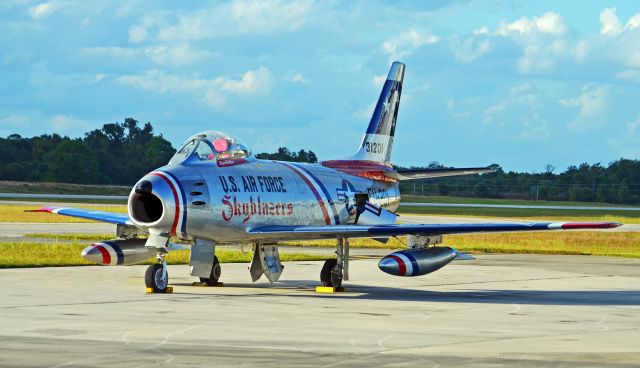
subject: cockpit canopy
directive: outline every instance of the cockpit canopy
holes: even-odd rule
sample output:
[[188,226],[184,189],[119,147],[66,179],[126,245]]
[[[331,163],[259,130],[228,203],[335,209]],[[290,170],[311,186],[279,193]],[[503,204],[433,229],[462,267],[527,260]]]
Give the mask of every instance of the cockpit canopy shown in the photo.
[[178,164],[187,160],[216,162],[222,160],[227,160],[247,158],[253,157],[250,149],[236,138],[220,131],[207,131],[196,134],[189,138],[171,159],[169,164]]

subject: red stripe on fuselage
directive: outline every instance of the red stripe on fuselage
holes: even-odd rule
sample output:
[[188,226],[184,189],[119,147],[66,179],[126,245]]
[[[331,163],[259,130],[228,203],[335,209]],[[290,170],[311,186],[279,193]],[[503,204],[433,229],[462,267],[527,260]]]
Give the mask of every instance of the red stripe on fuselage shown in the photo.
[[169,186],[174,196],[175,208],[174,220],[172,225],[171,232],[172,235],[177,235],[176,231],[180,212],[180,208],[178,196],[177,192],[174,186],[170,180],[163,174],[158,172],[154,172],[150,174],[156,176],[157,176],[163,179]]
[[331,225],[331,221],[326,207],[320,195],[311,182],[307,179],[305,175],[300,172],[299,170],[292,166],[285,164],[283,164],[287,167],[298,174],[308,186],[316,198],[318,202],[323,213],[324,218],[327,225]]
[[404,276],[406,273],[406,266],[404,262],[400,257],[393,255],[389,255],[388,257],[393,259],[398,263],[399,269],[399,276]]
[[99,250],[102,255],[102,263],[105,265],[110,265],[111,261],[111,257],[110,254],[107,249],[103,246],[99,244],[95,244],[94,246]]

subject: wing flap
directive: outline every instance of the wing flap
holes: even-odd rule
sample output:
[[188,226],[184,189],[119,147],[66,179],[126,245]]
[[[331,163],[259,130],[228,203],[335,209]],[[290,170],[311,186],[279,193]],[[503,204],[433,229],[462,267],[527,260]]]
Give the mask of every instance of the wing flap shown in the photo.
[[39,209],[26,211],[29,212],[42,212],[51,213],[97,221],[116,224],[134,226],[127,214],[116,213],[105,211],[99,211],[87,209],[60,207],[43,207]]

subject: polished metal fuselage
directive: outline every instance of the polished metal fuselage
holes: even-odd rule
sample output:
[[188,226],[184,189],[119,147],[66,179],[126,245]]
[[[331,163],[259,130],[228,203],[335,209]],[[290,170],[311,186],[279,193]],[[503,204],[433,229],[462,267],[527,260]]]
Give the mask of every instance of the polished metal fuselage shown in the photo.
[[[169,214],[176,213],[176,203],[184,203],[187,212],[182,215],[184,208],[180,208],[181,219],[184,223],[184,233],[181,233],[179,224],[176,237],[209,239],[219,243],[235,244],[296,239],[293,235],[288,239],[281,236],[276,239],[247,234],[247,229],[266,226],[293,225],[346,225],[354,221],[355,193],[367,193],[369,202],[393,212],[398,208],[400,200],[399,186],[397,182],[381,182],[343,173],[319,164],[296,163],[254,159],[244,163],[222,168],[213,162],[192,162],[162,167],[155,171],[169,174],[178,181],[185,200],[175,202],[166,198],[173,198],[168,189],[160,187],[157,194],[164,199],[165,212]],[[159,180],[151,173],[140,180]]]

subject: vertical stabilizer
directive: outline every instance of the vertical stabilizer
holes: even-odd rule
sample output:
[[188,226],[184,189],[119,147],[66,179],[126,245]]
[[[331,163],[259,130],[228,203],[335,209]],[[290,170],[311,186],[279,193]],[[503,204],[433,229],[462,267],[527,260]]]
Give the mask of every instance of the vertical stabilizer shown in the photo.
[[396,121],[399,107],[405,68],[404,64],[400,62],[394,62],[391,67],[378,101],[376,105],[370,122],[359,149],[352,159],[357,160],[364,160],[390,164],[391,153],[395,131]]

